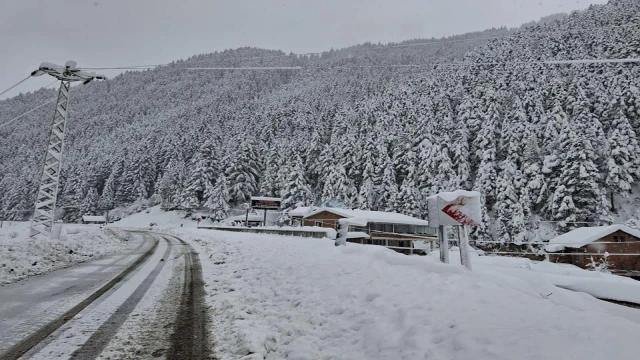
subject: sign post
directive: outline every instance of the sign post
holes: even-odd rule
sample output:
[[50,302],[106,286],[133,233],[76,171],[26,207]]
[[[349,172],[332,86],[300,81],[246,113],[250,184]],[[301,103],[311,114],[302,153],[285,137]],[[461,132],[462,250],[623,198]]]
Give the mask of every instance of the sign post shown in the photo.
[[458,234],[461,262],[466,267],[471,270],[470,248],[469,247],[467,233],[465,226],[472,226],[479,225],[482,221],[481,213],[480,196],[480,192],[459,190],[452,192],[445,192],[432,196],[427,199],[429,215],[429,220],[430,226],[437,226],[439,229],[438,233],[440,249],[440,258],[443,263],[449,263],[448,244],[444,228],[446,226],[458,226]]
[[438,239],[439,243],[440,261],[444,263],[450,263],[449,257],[448,246],[449,248],[448,240],[446,236],[445,226],[443,225],[439,225],[438,228]]
[[458,228],[458,241],[460,249],[461,263],[465,266],[470,270],[472,270],[471,260],[470,255],[470,248],[468,240],[468,235],[466,226],[463,225]]
[[[256,209],[260,209],[264,210],[263,226],[266,226],[267,214],[267,210],[279,210],[281,205],[281,198],[261,197],[251,197],[251,208]],[[248,217],[248,212],[247,215]]]

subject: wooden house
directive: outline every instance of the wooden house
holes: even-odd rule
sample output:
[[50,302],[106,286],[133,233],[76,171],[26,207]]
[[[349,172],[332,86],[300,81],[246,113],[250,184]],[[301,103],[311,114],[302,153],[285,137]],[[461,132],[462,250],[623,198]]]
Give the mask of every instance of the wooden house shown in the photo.
[[545,249],[549,254],[549,261],[572,264],[582,268],[591,268],[595,265],[605,264],[608,270],[615,274],[635,277],[640,276],[640,231],[633,229],[621,224],[616,225],[579,228],[550,240]]
[[317,208],[304,216],[303,226],[311,226],[332,228],[337,230],[338,220],[344,218],[355,218],[364,219],[368,222],[366,227],[351,226],[349,230],[348,241],[361,244],[385,246],[400,252],[413,253],[415,248],[414,241],[436,241],[436,229],[429,227],[428,221],[401,214],[390,212],[371,211],[354,209],[328,208]]

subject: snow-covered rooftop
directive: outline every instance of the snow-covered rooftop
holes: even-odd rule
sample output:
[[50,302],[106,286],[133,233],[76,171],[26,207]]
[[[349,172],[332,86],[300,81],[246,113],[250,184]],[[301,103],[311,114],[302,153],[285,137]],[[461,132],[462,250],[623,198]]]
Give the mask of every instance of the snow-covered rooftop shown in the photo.
[[640,238],[640,231],[631,228],[621,224],[614,224],[616,225],[592,227],[584,227],[575,229],[569,232],[554,238],[549,241],[549,245],[545,247],[546,251],[551,252],[561,251],[565,248],[579,248],[596,241],[615,232],[620,230],[636,237]]
[[436,198],[439,197],[444,200],[447,201],[452,201],[462,196],[467,197],[473,198],[474,197],[480,197],[480,193],[476,191],[456,190],[457,191],[449,192],[444,192],[434,195],[428,197],[428,199]]
[[312,209],[312,207],[297,207],[289,212],[289,216],[294,217],[303,217],[309,213]]
[[330,208],[318,208],[305,215],[305,218],[312,216],[321,212],[326,211],[348,218],[359,218],[364,219],[368,222],[373,223],[379,223],[400,224],[413,225],[428,226],[428,221],[401,214],[397,213],[389,212],[373,211],[354,209]]
[[82,216],[83,223],[84,222],[106,222],[106,218],[103,216]]

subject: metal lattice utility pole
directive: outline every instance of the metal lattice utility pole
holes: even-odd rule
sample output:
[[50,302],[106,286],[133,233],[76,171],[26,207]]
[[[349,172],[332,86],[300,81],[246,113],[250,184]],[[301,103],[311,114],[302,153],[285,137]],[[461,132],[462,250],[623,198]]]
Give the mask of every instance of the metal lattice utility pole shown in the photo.
[[104,76],[79,70],[74,61],[69,61],[63,66],[47,63],[42,63],[39,69],[33,72],[30,76],[37,76],[48,74],[60,80],[61,82],[58,94],[53,121],[48,138],[48,144],[38,190],[33,217],[31,222],[30,237],[40,236],[50,237],[52,232],[60,177],[61,165],[68,114],[69,95],[71,83],[75,81],[81,81],[85,84],[95,79],[105,79]]

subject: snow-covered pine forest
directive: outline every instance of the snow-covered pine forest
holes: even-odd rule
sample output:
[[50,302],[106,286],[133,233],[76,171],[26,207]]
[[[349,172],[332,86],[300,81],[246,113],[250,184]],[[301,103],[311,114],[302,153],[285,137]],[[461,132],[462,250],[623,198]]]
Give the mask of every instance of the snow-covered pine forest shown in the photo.
[[[478,190],[484,194],[485,225],[474,230],[475,239],[517,243],[533,239],[540,224],[551,220],[559,233],[581,222],[607,222],[615,218],[619,200],[634,194],[640,175],[640,152],[637,135],[640,131],[640,66],[636,64],[538,65],[523,62],[550,60],[631,58],[640,56],[640,3],[636,0],[611,0],[609,4],[564,16],[557,15],[515,30],[495,29],[443,39],[418,39],[391,45],[365,44],[312,56],[296,56],[270,50],[246,48],[196,56],[148,71],[127,72],[103,83],[94,83],[72,89],[69,131],[59,201],[67,220],[77,220],[81,215],[149,199],[167,207],[208,208],[221,216],[253,195],[282,196],[287,209],[299,204],[328,203],[374,210],[390,210],[425,218],[427,194],[460,188]],[[30,216],[52,110],[46,106],[0,129],[0,215],[12,220]],[[0,101],[0,124],[54,97],[54,90],[41,90]],[[303,66],[302,71],[194,71],[185,68],[210,66]]]

